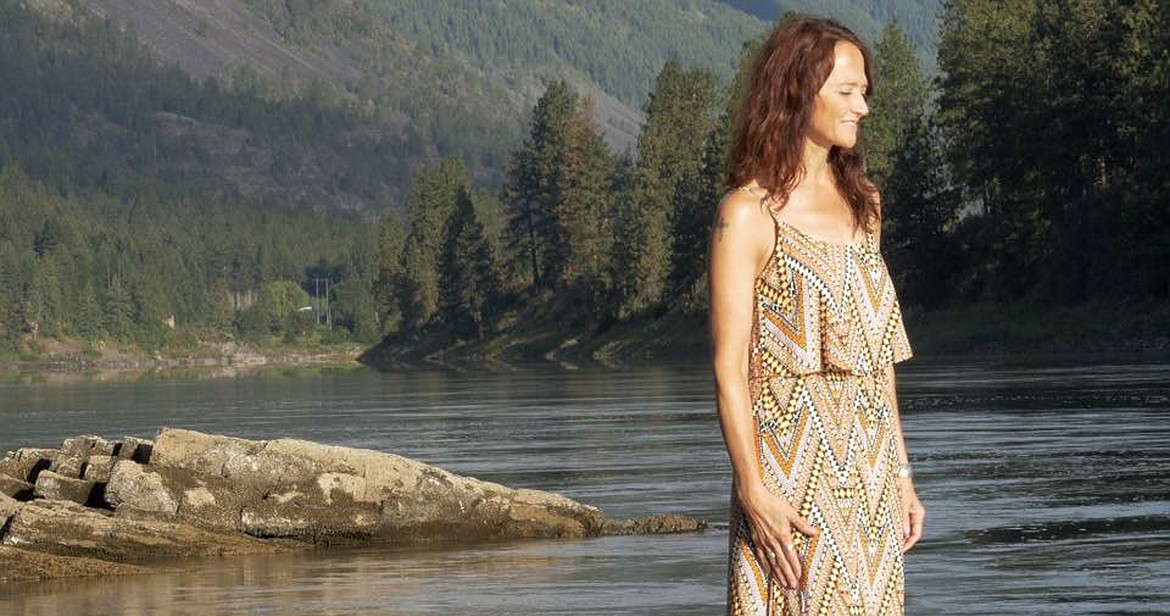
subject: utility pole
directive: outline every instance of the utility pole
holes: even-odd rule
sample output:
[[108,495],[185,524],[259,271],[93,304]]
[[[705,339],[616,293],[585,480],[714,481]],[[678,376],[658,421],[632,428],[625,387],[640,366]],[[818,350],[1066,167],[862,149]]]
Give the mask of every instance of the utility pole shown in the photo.
[[[330,290],[330,278],[322,278],[316,277],[313,279],[314,287],[314,308],[316,319],[318,325],[322,324],[322,318],[327,329],[332,332],[333,326],[329,296]],[[321,283],[324,282],[324,295],[322,300],[321,291]]]
[[314,278],[313,281],[314,285],[313,304],[315,323],[320,326],[321,318],[319,285],[319,278]]
[[328,330],[332,332],[333,326],[330,305],[330,292],[329,294],[330,279],[326,277],[325,282],[326,289],[325,294],[325,307],[326,325]]

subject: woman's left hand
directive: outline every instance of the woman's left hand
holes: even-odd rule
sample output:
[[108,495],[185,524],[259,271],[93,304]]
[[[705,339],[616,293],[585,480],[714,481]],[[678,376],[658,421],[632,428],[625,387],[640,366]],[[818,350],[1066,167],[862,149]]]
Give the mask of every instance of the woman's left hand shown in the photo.
[[902,503],[903,518],[902,533],[902,548],[903,554],[911,549],[922,536],[923,526],[926,513],[924,508],[917,496],[910,478],[903,478],[899,480]]

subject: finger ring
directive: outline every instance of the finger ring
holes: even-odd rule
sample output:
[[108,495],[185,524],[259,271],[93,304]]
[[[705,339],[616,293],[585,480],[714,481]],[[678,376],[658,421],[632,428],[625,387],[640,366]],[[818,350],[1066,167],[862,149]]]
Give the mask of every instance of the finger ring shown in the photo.
[[773,552],[769,551],[767,554],[769,560],[775,560],[777,555]]
[[794,544],[789,543],[782,546],[782,549],[786,552],[791,552],[795,550],[795,548]]

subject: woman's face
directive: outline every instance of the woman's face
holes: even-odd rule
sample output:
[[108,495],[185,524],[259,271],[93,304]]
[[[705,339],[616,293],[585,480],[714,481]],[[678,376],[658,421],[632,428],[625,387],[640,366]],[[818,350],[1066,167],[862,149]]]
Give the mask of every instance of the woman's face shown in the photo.
[[814,100],[814,108],[808,136],[811,141],[827,149],[833,146],[852,148],[857,142],[860,119],[870,112],[865,98],[868,82],[866,77],[864,57],[858,47],[849,42],[839,42],[835,45],[833,68]]

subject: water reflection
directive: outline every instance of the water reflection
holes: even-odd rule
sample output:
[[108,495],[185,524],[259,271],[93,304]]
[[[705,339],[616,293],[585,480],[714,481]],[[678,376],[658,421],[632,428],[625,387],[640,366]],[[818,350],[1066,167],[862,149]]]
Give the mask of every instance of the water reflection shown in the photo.
[[[225,614],[230,613],[430,615],[442,614],[611,614],[644,613],[709,614],[718,610],[722,592],[721,571],[693,564],[725,545],[726,537],[716,532],[691,536],[656,538],[608,538],[586,541],[545,541],[471,548],[415,551],[381,549],[341,550],[304,554],[252,557],[204,564],[190,571],[114,580],[45,583],[31,586],[6,605],[19,614],[66,614],[71,613],[135,615]],[[646,579],[655,579],[654,592],[647,592]]]

